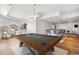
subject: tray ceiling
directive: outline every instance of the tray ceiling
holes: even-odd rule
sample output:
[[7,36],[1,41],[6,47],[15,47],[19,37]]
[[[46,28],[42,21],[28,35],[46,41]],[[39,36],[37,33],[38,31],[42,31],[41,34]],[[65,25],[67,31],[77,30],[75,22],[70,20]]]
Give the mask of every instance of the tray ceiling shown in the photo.
[[[75,18],[72,17],[78,17],[76,19],[78,19],[79,13],[79,5],[77,4],[37,4],[36,7],[36,11],[37,15],[39,15],[38,19],[39,17],[39,19],[53,22],[57,23],[60,22],[65,22],[67,20],[68,21],[72,21],[71,17],[72,18],[75,20]],[[33,14],[34,16],[34,5],[32,4],[0,4],[0,15],[7,17],[7,16],[11,16],[16,18],[20,18],[27,19],[28,20]]]

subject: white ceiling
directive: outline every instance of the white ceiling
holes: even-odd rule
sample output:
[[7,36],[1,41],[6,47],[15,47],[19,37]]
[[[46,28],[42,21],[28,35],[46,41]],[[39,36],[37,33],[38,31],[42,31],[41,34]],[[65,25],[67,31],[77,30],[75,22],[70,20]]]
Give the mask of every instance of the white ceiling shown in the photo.
[[[74,21],[78,21],[79,17],[78,18],[79,14],[79,5],[77,4],[37,4],[36,7],[36,12],[39,16],[39,19],[49,21],[56,23],[61,22],[73,21],[74,19]],[[0,15],[5,16],[9,15],[10,16],[18,18],[22,18],[27,19],[30,17],[32,17],[30,16],[34,14],[34,5],[32,4],[0,4]],[[75,19],[76,17],[76,20]]]

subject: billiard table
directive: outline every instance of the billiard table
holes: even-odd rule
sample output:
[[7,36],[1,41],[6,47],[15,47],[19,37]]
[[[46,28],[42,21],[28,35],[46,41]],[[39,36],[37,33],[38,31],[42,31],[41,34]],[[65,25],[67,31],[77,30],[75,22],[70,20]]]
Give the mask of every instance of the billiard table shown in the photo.
[[35,55],[34,51],[33,51],[29,48],[34,48],[36,51],[37,49],[38,55],[44,55],[49,51],[54,51],[54,46],[63,38],[60,36],[53,36],[41,34],[33,33],[28,33],[30,34],[17,35],[16,38],[20,41],[20,45],[18,46],[22,47],[23,46],[28,47],[31,52]]

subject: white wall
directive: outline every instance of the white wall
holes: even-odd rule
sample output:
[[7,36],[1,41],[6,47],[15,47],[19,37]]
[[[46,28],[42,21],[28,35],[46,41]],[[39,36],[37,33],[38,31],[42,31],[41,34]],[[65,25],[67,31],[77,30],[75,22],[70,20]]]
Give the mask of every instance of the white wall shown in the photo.
[[39,20],[35,21],[37,22],[36,24],[37,26],[36,27],[37,31],[36,29],[37,33],[42,34],[46,34],[46,29],[52,29],[52,22],[45,21]]
[[[21,26],[23,22],[26,23],[27,23],[27,30],[23,33],[35,33],[46,34],[46,29],[52,29],[52,23],[51,22],[38,20],[37,21],[34,19],[28,19],[27,21],[21,20],[16,20],[18,19],[12,20],[14,19],[9,19],[2,17],[0,17],[0,26],[3,25],[1,26],[6,26],[4,25],[9,26],[12,24],[18,24],[16,25]],[[18,31],[17,32],[18,34]]]
[[[2,16],[0,16],[0,26],[6,26],[10,29],[7,30],[10,32],[12,31],[9,30],[12,30],[8,27],[10,27],[11,24],[15,24],[19,27],[18,28],[22,26],[23,23],[27,23],[27,21],[25,20],[21,20],[13,19],[9,19]],[[21,31],[20,33],[19,29],[17,32],[16,30],[16,34],[20,34],[23,33],[23,34],[27,32],[28,31]]]
[[[2,37],[1,26],[7,26],[8,23],[6,22],[8,22],[7,19],[1,16],[0,17],[0,39]],[[5,21],[4,22],[4,20],[5,20]]]
[[36,33],[36,20],[34,19],[28,19],[27,22],[27,33]]
[[23,21],[26,23],[26,21],[24,20],[11,19],[6,18],[2,16],[0,16],[0,26],[10,26],[11,24],[15,24],[19,26],[22,26],[20,25],[24,22]]
[[78,22],[70,23],[72,22],[68,23],[58,24],[56,26],[57,29],[62,29],[71,30],[69,31],[75,33],[79,34],[79,26],[78,28],[74,28],[74,25],[77,24],[79,25],[79,23]]
[[46,34],[46,29],[52,29],[52,23],[47,21],[37,20],[39,19],[36,20],[32,19],[28,19],[30,20],[27,20],[27,33],[37,33],[42,34]]
[[8,24],[7,21],[8,23],[8,19],[3,17],[4,16],[0,16],[0,26],[4,26]]

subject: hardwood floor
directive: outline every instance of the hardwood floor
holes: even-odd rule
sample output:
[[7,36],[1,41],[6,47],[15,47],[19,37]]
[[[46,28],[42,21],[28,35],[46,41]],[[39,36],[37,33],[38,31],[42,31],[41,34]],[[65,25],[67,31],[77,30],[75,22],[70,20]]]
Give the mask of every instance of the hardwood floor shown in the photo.
[[10,45],[10,40],[5,40],[7,39],[4,40],[0,39],[0,55],[14,55],[14,53],[11,48]]
[[[19,50],[22,50],[22,48],[20,48],[18,44],[19,44],[19,41],[18,40],[14,38],[6,39],[1,39],[0,37],[0,55],[15,55],[17,53],[17,54],[21,54],[18,52],[22,52]],[[18,49],[19,51],[15,51]],[[15,53],[15,52],[16,52],[16,53]]]
[[67,35],[63,38],[64,41],[63,42],[59,42],[56,46],[60,48],[64,49],[68,51],[68,54],[72,55],[73,54],[77,55],[78,54],[79,56],[79,35],[71,34]]

